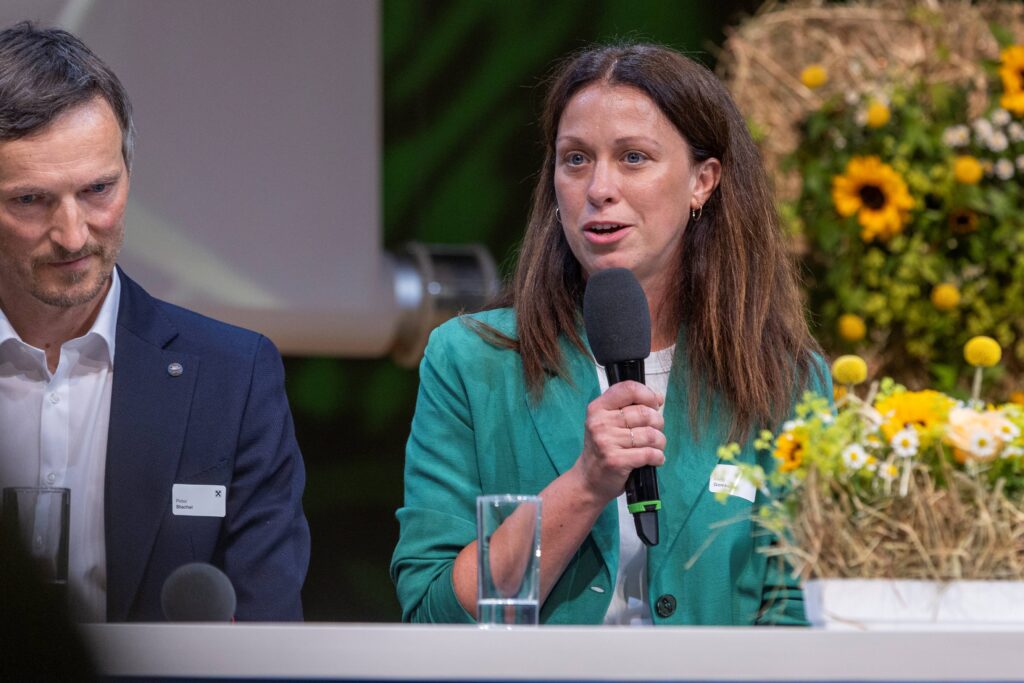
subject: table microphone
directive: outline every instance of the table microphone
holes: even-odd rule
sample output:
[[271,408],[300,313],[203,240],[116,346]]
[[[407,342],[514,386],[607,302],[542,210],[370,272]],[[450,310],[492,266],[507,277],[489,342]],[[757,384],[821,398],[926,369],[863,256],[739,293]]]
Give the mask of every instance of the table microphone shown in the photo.
[[[584,320],[588,340],[596,361],[605,368],[609,385],[628,380],[645,383],[644,360],[649,355],[651,346],[651,322],[647,299],[638,281],[630,270],[623,268],[614,268],[596,272],[588,278],[583,304]],[[646,465],[632,470],[626,483],[627,508],[633,515],[638,538],[647,546],[658,545],[659,531],[657,512],[662,506],[659,496],[656,470],[654,466]]]
[[220,569],[209,564],[196,562],[183,565],[174,570],[165,581],[161,590],[161,605],[166,620],[172,622],[233,622],[236,605],[236,595],[230,580]]

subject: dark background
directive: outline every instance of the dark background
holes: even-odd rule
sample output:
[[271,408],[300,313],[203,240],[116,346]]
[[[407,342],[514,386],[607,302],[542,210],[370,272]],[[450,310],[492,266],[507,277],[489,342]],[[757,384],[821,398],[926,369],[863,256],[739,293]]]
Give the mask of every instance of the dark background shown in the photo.
[[[722,0],[714,3],[695,0],[503,0],[383,0],[381,5],[384,123],[383,206],[385,246],[392,251],[408,241],[485,244],[506,273],[511,269],[526,220],[530,193],[542,153],[536,123],[541,94],[540,83],[559,57],[591,43],[634,38],[670,45],[713,68],[724,30],[761,4],[753,0]],[[415,403],[417,373],[384,360],[343,360],[328,358],[285,358],[288,390],[307,470],[305,508],[312,532],[312,561],[303,594],[307,621],[397,621],[401,614],[387,569],[399,529],[393,513],[401,505],[404,447]]]

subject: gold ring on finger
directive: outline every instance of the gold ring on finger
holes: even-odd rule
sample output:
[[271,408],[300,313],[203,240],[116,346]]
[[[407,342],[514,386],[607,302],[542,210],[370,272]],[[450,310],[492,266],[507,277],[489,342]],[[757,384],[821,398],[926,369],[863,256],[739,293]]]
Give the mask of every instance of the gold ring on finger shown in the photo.
[[629,432],[631,443],[631,448],[635,448],[635,440],[633,431],[630,427]]
[[623,409],[620,408],[619,411],[622,418],[627,429],[631,429],[631,428],[625,415]]

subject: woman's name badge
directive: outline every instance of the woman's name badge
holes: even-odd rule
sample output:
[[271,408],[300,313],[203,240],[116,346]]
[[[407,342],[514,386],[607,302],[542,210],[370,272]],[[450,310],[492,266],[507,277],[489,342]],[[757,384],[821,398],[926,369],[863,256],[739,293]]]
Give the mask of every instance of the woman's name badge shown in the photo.
[[718,464],[712,472],[709,485],[709,491],[716,493],[724,492],[731,496],[736,496],[753,503],[756,495],[756,487],[753,482],[741,475],[739,467],[735,465]]
[[226,487],[221,485],[197,485],[175,484],[172,487],[172,511],[174,515],[189,516],[224,517],[226,508]]

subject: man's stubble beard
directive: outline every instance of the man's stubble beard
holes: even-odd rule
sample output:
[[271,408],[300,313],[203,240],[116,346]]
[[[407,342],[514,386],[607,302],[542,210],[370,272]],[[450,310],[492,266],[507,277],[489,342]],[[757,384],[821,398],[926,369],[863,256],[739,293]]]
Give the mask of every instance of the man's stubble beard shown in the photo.
[[[31,295],[39,301],[50,306],[66,309],[85,304],[93,300],[102,292],[112,276],[114,265],[124,240],[124,231],[122,227],[118,238],[107,249],[98,244],[88,245],[77,252],[69,252],[56,245],[50,256],[33,260],[31,268]],[[35,277],[37,269],[44,267],[46,263],[53,261],[68,261],[91,255],[100,257],[100,265],[98,271],[91,271],[83,273],[73,273],[63,278],[57,291],[48,288]],[[86,281],[90,277],[96,277],[96,282],[83,291],[71,291],[74,287]]]

